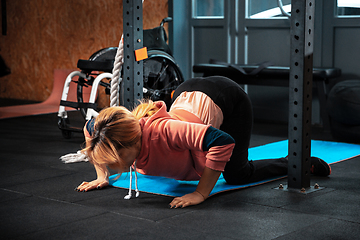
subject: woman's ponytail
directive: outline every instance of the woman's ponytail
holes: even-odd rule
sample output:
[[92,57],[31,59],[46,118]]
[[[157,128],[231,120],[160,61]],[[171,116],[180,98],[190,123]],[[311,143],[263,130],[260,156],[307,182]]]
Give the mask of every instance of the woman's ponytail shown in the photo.
[[136,119],[140,119],[144,117],[149,117],[155,114],[159,109],[159,107],[154,102],[150,100],[145,100],[147,101],[142,101],[132,112]]

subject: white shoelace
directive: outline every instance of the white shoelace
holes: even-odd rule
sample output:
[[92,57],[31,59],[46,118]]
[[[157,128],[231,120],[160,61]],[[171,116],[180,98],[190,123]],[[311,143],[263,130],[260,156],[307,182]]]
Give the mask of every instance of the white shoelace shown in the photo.
[[[133,169],[131,165],[130,167],[130,181],[128,194],[123,198],[126,199],[131,199],[132,195],[132,169]],[[137,177],[136,164],[136,160],[133,165],[134,169],[135,179],[135,193],[136,191],[135,197],[138,197],[139,196],[138,183]]]

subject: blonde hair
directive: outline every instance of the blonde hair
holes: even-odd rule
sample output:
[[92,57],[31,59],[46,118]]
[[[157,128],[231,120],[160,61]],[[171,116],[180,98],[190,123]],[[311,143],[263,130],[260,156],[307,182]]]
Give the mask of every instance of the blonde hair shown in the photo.
[[131,112],[124,107],[110,107],[101,111],[95,120],[94,129],[91,139],[86,142],[86,148],[82,150],[87,154],[90,159],[91,163],[100,165],[105,164],[111,167],[111,165],[117,165],[124,169],[126,165],[121,160],[118,151],[123,148],[128,148],[134,145],[141,139],[142,133],[139,120],[144,117],[149,117],[156,113],[159,109],[153,101],[143,101]]
[[140,101],[140,103],[132,112],[137,119],[140,119],[144,117],[149,117],[155,114],[159,109],[153,101],[149,100],[142,100],[144,101]]

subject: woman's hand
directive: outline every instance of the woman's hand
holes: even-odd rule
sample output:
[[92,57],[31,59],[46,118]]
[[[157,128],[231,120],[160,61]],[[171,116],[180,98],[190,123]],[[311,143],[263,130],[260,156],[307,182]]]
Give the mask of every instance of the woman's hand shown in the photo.
[[170,205],[171,208],[177,208],[181,207],[183,208],[188,206],[195,205],[199,204],[205,200],[205,198],[202,194],[197,191],[194,192],[189,194],[187,194],[181,197],[174,198]]
[[196,189],[194,193],[187,194],[181,197],[174,198],[170,205],[171,208],[176,208],[181,207],[183,208],[191,205],[195,205],[199,204],[204,201],[208,197],[216,183],[221,173],[221,172],[213,170],[207,167],[205,167],[202,176]]
[[82,192],[86,192],[93,189],[100,189],[109,185],[109,181],[105,179],[97,179],[90,182],[84,182],[75,189],[76,190]]
[[84,190],[85,192],[96,188],[96,189],[100,189],[109,185],[109,172],[107,169],[106,165],[94,165],[97,175],[97,179],[90,182],[84,182],[76,188],[75,189],[75,190],[83,192]]

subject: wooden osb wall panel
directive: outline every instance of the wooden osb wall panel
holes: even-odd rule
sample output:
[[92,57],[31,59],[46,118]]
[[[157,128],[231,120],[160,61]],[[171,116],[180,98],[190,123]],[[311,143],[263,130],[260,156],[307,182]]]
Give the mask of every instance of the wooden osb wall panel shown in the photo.
[[[0,35],[0,53],[6,64],[11,70],[11,74],[0,78],[0,98],[24,99],[28,100],[43,101],[47,99],[51,93],[53,84],[53,75],[54,69],[76,69],[77,59],[86,59],[93,53],[99,49],[118,45],[122,32],[122,0],[98,0],[94,1],[84,0],[69,1],[57,0],[17,0],[15,1],[7,1],[7,36]],[[143,8],[143,28],[151,28],[159,25],[162,19],[168,15],[168,9],[167,0],[145,0]]]

